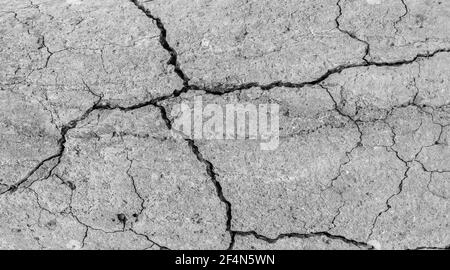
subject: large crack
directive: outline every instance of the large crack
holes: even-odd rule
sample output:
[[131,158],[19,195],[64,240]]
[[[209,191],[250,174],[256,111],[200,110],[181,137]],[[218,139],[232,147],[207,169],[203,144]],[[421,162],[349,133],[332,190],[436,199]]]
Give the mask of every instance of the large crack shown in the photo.
[[277,87],[294,88],[302,88],[307,86],[311,86],[319,84],[323,82],[333,75],[338,74],[345,70],[354,68],[375,66],[378,67],[397,67],[413,63],[420,59],[433,57],[439,53],[450,53],[450,48],[442,48],[431,51],[420,53],[409,59],[389,62],[385,61],[380,62],[367,60],[367,57],[370,56],[370,43],[359,38],[354,34],[342,28],[339,20],[343,14],[341,3],[342,0],[338,0],[336,4],[338,8],[338,14],[335,19],[336,27],[339,31],[349,36],[353,39],[365,44],[365,54],[362,58],[364,62],[339,65],[327,70],[324,74],[313,80],[301,82],[275,81],[266,84],[262,84],[258,82],[251,82],[239,84],[212,83],[212,86],[207,87],[189,83],[189,78],[180,66],[178,59],[178,55],[175,49],[171,46],[167,40],[167,31],[161,19],[153,15],[150,10],[141,4],[136,0],[129,0],[149,18],[155,22],[160,31],[160,42],[163,48],[168,51],[171,57],[168,63],[174,66],[176,72],[183,81],[183,88],[175,91],[172,95],[166,97],[160,98],[160,100],[178,96],[183,93],[193,90],[200,90],[213,95],[221,95],[237,91],[246,90],[257,87],[263,90],[269,90]]
[[[95,104],[86,110],[82,115],[66,124],[60,130],[61,137],[58,141],[58,153],[47,158],[42,161],[32,170],[27,175],[27,176],[1,193],[0,194],[1,195],[8,192],[14,192],[20,187],[26,184],[31,176],[49,161],[57,159],[57,163],[52,167],[43,179],[46,179],[52,176],[55,169],[60,163],[65,151],[65,144],[67,141],[67,133],[71,130],[77,127],[78,123],[86,119],[92,113],[96,111],[111,110],[115,110],[117,109],[126,112],[149,106],[152,106],[159,109],[161,116],[167,127],[170,131],[172,129],[172,125],[167,115],[165,108],[157,103],[162,100],[160,98],[154,99],[144,102],[128,106],[122,106],[105,102],[102,102],[102,97],[100,97]],[[225,198],[220,183],[217,181],[214,167],[211,162],[203,158],[197,147],[192,140],[186,139],[186,141],[198,160],[206,165],[207,172],[216,189],[218,195],[221,201],[225,203],[227,208],[227,217],[226,230],[230,232],[232,238],[234,239],[231,229],[231,205]],[[69,206],[69,214],[79,223],[86,227],[86,233],[82,242],[86,239],[88,230],[98,230],[107,233],[123,232],[124,230],[110,232],[95,228],[81,221],[73,212],[71,206]],[[130,173],[132,162],[130,159],[130,166],[126,172],[132,181],[132,183],[136,193],[141,200],[141,207],[140,214],[144,209],[144,201],[137,191],[133,178]],[[131,228],[129,230],[138,235],[146,237],[150,241],[149,237],[147,235],[138,233]],[[151,241],[163,250],[168,248]],[[27,188],[38,180],[35,180],[24,187]],[[162,99],[163,100],[170,97],[169,95]],[[67,183],[61,179],[61,180],[65,185]],[[73,195],[73,189],[70,185],[71,190]]]
[[[1,195],[8,192],[14,192],[20,187],[26,184],[29,186],[35,182],[41,180],[49,178],[61,162],[62,157],[65,151],[65,145],[67,141],[67,133],[71,130],[77,127],[78,123],[86,119],[89,115],[95,111],[109,110],[113,110],[118,109],[122,111],[130,111],[142,108],[150,105],[157,106],[157,101],[163,100],[172,96],[172,95],[167,96],[160,98],[151,99],[151,100],[136,104],[128,106],[124,106],[113,104],[107,102],[103,102],[102,96],[96,95],[98,98],[96,102],[77,118],[70,121],[66,124],[64,124],[60,130],[60,138],[57,142],[58,146],[58,150],[56,154],[52,155],[38,163],[26,176],[13,185],[9,186],[9,188],[2,192],[0,194]],[[44,177],[38,179],[30,180],[32,176],[48,163],[53,161],[56,160],[56,162],[48,171]]]
[[373,246],[367,243],[347,238],[343,236],[339,235],[335,235],[325,231],[321,232],[301,233],[287,233],[281,234],[274,238],[270,238],[266,236],[259,234],[254,231],[246,231],[248,232],[235,231],[236,235],[243,236],[253,236],[258,239],[266,242],[271,244],[275,243],[279,240],[287,238],[293,238],[304,239],[320,237],[325,237],[330,239],[342,241],[342,242],[366,249],[371,249],[369,250],[375,249]]
[[360,63],[346,64],[335,67],[328,70],[321,76],[313,80],[298,83],[292,82],[275,81],[267,84],[261,84],[257,82],[253,82],[235,85],[225,84],[217,84],[211,87],[206,87],[195,85],[189,85],[185,91],[192,90],[201,90],[209,94],[217,95],[221,95],[237,91],[247,90],[253,88],[259,88],[262,90],[270,90],[277,87],[292,88],[302,88],[308,86],[315,86],[325,81],[333,75],[339,74],[345,70],[354,68],[367,67],[398,67],[414,63],[418,60],[431,58],[440,53],[450,53],[450,48],[442,48],[432,51],[433,52],[420,53],[413,57],[407,60],[403,60],[388,62],[379,62],[371,61]]
[[[46,177],[50,177],[53,171],[59,164],[65,149],[66,137],[68,131],[76,127],[79,122],[84,120],[93,112],[99,110],[113,110],[118,109],[124,111],[129,111],[134,110],[148,106],[153,106],[159,109],[162,117],[168,129],[172,130],[172,124],[167,115],[165,108],[158,102],[178,96],[181,93],[191,89],[184,87],[180,90],[176,90],[170,95],[157,98],[151,100],[128,106],[123,106],[111,104],[102,101],[101,96],[93,106],[88,109],[79,117],[71,121],[62,127],[61,132],[61,137],[59,141],[59,149],[58,153],[42,161],[23,179],[1,194],[10,191],[14,191],[22,185],[27,182],[28,178],[33,175],[36,171],[46,163],[57,158],[57,163],[52,167]],[[214,166],[211,162],[205,159],[198,149],[193,140],[189,139],[185,139],[191,150],[199,161],[205,164],[207,173],[215,187],[218,196],[221,202],[225,204],[227,217],[226,228],[230,235],[231,239],[228,249],[233,249],[236,235],[243,236],[252,235],[261,240],[273,243],[280,239],[288,237],[306,238],[322,236],[343,241],[360,247],[373,248],[372,246],[366,243],[350,239],[343,236],[330,234],[329,232],[295,233],[288,233],[282,234],[275,238],[270,238],[259,234],[253,231],[248,232],[236,231],[231,229],[232,214],[231,209],[231,203],[225,197],[223,193],[223,189],[220,183],[217,179]],[[322,86],[332,98],[335,105],[335,109],[343,116],[347,118],[356,125],[360,134],[360,140],[350,152],[346,152],[348,156],[355,149],[361,145],[362,139],[362,133],[356,120],[350,116],[342,112],[330,92],[326,88]],[[386,203],[387,208],[383,213],[390,209],[389,200],[393,197],[401,192],[404,178],[399,185],[399,192],[391,196]],[[409,101],[407,105],[411,105]]]
[[216,176],[214,165],[209,161],[203,157],[198,148],[195,144],[193,140],[187,139],[188,144],[192,151],[199,161],[205,164],[207,172],[211,180],[215,187],[217,195],[221,202],[225,204],[226,208],[226,214],[227,218],[226,223],[226,231],[230,233],[231,240],[229,248],[230,249],[232,248],[234,243],[235,233],[231,228],[232,216],[232,211],[231,204],[225,197],[223,193],[223,189],[220,183],[217,179],[217,174]]
[[[248,232],[233,230],[232,227],[232,206],[229,200],[226,199],[223,192],[223,188],[217,178],[214,165],[202,155],[195,143],[193,139],[184,139],[188,144],[191,150],[198,160],[205,165],[207,173],[215,187],[218,198],[226,207],[226,214],[227,218],[226,223],[226,231],[230,234],[231,240],[228,249],[231,250],[234,246],[236,236],[245,236],[252,235],[257,238],[265,241],[269,243],[274,243],[280,239],[285,238],[299,238],[303,239],[315,237],[326,237],[331,239],[338,240],[360,247],[368,249],[375,249],[372,245],[345,237],[340,235],[335,235],[328,232],[321,232],[299,233],[294,232],[290,233],[281,234],[275,238],[271,238],[261,235],[254,231],[246,231]],[[163,119],[165,122],[168,129],[172,131],[172,122],[168,117],[165,109],[163,106],[156,104],[155,106],[159,108]]]
[[126,171],[127,176],[130,178],[132,185],[134,193],[135,193],[140,201],[140,208],[138,213],[133,214],[133,217],[138,221],[140,216],[143,212],[145,209],[145,200],[142,196],[138,191],[134,177],[132,176],[130,171],[131,171],[133,164],[133,160],[129,158],[129,156],[128,151],[126,157],[129,162],[130,162],[129,166]]
[[[420,59],[430,58],[440,53],[450,53],[450,48],[443,48],[418,54],[411,59],[388,62],[377,62],[366,60],[370,53],[370,44],[366,41],[362,40],[352,33],[342,28],[339,20],[343,14],[340,0],[337,3],[339,13],[335,20],[337,29],[341,32],[366,45],[365,54],[362,58],[363,62],[342,65],[329,69],[321,76],[313,80],[298,83],[292,82],[275,81],[267,84],[261,84],[257,82],[253,82],[235,85],[216,83],[212,88],[189,84],[189,78],[182,70],[178,60],[178,55],[176,51],[167,40],[167,31],[160,18],[153,16],[151,12],[136,0],[129,0],[149,18],[153,20],[160,31],[160,45],[169,53],[170,58],[167,63],[173,67],[175,72],[183,82],[183,87],[178,90],[174,90],[172,94],[156,98],[126,107],[102,102],[102,96],[79,117],[62,126],[60,133],[61,137],[58,141],[58,152],[38,163],[25,177],[2,193],[15,191],[21,186],[28,182],[29,178],[47,163],[56,159],[56,164],[51,167],[46,177],[50,177],[55,169],[60,163],[65,150],[66,136],[69,131],[77,127],[78,123],[84,120],[93,112],[99,110],[111,110],[118,109],[124,111],[129,111],[148,106],[153,106],[159,109],[168,129],[172,130],[172,124],[167,115],[165,108],[158,102],[176,97],[191,90],[200,90],[213,95],[223,95],[229,93],[258,87],[263,90],[269,90],[276,87],[301,88],[320,84],[333,75],[338,74],[347,69],[372,66],[381,67],[397,67],[413,63]],[[368,249],[373,249],[373,245],[326,232],[290,233],[279,234],[276,238],[270,238],[253,231],[235,231],[231,229],[232,217],[231,203],[225,198],[221,184],[217,179],[217,175],[213,164],[202,156],[194,141],[190,139],[185,139],[192,152],[200,162],[206,166],[207,173],[215,187],[217,195],[221,202],[225,204],[227,217],[226,230],[230,233],[231,241],[228,249],[233,249],[236,235],[241,236],[247,236],[251,235],[261,240],[272,243],[284,238],[294,238],[305,239],[315,237],[325,237]],[[339,109],[335,100],[333,99],[337,111],[342,115],[350,119],[357,127],[360,134],[360,141],[347,155],[362,143],[362,133],[356,120],[345,114]],[[379,216],[390,209],[389,200],[402,192],[403,182],[407,177],[408,167],[399,185],[399,191],[386,201],[387,209],[379,214]],[[98,230],[82,222],[72,213],[70,214],[87,228],[83,241],[86,239],[89,229]],[[134,233],[145,237],[152,243],[164,248],[149,239],[146,235],[140,234],[130,229]],[[405,4],[406,12],[402,17],[409,13]],[[443,249],[449,249],[448,245]],[[49,49],[43,44],[45,48]]]
[[168,43],[167,38],[167,31],[165,27],[160,18],[153,16],[151,12],[146,8],[137,0],[129,0],[140,10],[149,18],[154,21],[156,25],[160,31],[160,38],[159,40],[162,47],[170,54],[170,58],[168,64],[173,66],[175,72],[183,81],[184,86],[188,86],[189,82],[189,78],[187,76],[183,71],[180,66],[176,50]]
[[[234,243],[234,238],[235,232],[231,230],[232,215],[232,211],[231,204],[225,197],[223,193],[223,189],[220,182],[217,179],[217,175],[215,171],[214,165],[208,160],[203,157],[195,143],[192,139],[185,138],[184,140],[188,145],[190,149],[197,159],[197,160],[205,165],[207,174],[209,177],[215,188],[217,196],[221,202],[225,205],[226,209],[226,216],[227,218],[225,228],[226,226],[226,231],[230,234],[231,242],[229,248],[230,250]],[[155,106],[160,109],[161,116],[169,130],[172,130],[172,123],[167,114],[165,107],[156,103]]]

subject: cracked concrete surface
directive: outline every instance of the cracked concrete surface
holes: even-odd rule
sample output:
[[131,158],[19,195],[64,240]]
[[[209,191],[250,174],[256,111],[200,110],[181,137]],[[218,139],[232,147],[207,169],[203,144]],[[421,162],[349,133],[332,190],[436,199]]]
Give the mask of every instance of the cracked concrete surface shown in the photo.
[[[307,1],[189,0],[155,1],[126,0],[1,1],[0,12],[0,249],[450,249],[450,149],[448,145],[450,133],[450,6],[448,1],[428,0],[321,0]],[[173,135],[178,118],[171,113],[177,105],[200,96],[207,103],[222,106],[232,103],[280,104],[280,145],[275,151],[263,151],[256,140],[205,140],[194,138],[177,139]]]

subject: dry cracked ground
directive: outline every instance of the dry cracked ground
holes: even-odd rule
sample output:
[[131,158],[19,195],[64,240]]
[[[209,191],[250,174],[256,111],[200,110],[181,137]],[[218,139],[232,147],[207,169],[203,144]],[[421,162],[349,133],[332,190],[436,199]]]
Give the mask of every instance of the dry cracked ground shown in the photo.
[[[79,0],[0,0],[0,249],[450,249],[450,3],[446,0],[195,0],[148,1],[132,0],[83,1]],[[174,106],[197,96],[212,104],[246,102],[254,104],[277,103],[280,107],[280,144],[274,151],[264,151],[252,140],[217,140],[177,139],[172,134]]]

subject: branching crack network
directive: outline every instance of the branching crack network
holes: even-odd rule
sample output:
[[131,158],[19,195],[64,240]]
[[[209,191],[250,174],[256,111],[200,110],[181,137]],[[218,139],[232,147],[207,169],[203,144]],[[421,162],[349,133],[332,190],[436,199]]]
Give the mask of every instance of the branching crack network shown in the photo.
[[[340,20],[343,14],[341,0],[337,1],[338,14],[335,20],[337,29],[351,38],[366,45],[361,62],[349,64],[340,65],[330,69],[314,80],[302,82],[294,82],[276,81],[266,84],[261,84],[257,82],[252,82],[240,84],[227,84],[217,83],[211,87],[207,87],[191,84],[188,75],[183,71],[178,59],[178,55],[176,51],[169,43],[167,39],[167,31],[161,19],[155,16],[141,3],[137,0],[128,0],[133,4],[149,18],[153,21],[160,31],[160,44],[169,53],[168,65],[173,66],[174,71],[183,82],[183,87],[170,94],[132,105],[126,106],[111,104],[103,100],[102,96],[90,92],[98,98],[95,103],[77,118],[72,120],[61,127],[57,153],[41,161],[20,180],[5,190],[0,195],[14,191],[23,186],[28,189],[35,181],[49,178],[60,163],[65,151],[65,146],[68,132],[77,127],[78,123],[84,120],[94,111],[111,110],[131,111],[148,106],[153,106],[158,108],[168,129],[172,129],[172,124],[167,115],[166,108],[159,103],[162,101],[169,100],[189,91],[203,91],[208,94],[217,95],[222,95],[233,92],[256,88],[263,90],[270,90],[277,87],[298,88],[318,85],[327,91],[335,106],[336,111],[355,125],[360,135],[359,140],[352,149],[346,152],[347,162],[340,165],[338,176],[331,180],[331,184],[338,178],[342,167],[349,162],[352,152],[362,145],[362,132],[359,125],[360,121],[342,110],[327,88],[320,84],[332,76],[348,69],[373,66],[380,67],[397,67],[414,63],[420,59],[430,58],[440,53],[450,53],[450,48],[443,48],[424,53],[420,53],[410,59],[388,62],[378,62],[369,60],[370,52],[370,44],[342,27]],[[226,220],[225,229],[230,235],[229,250],[234,247],[236,236],[251,236],[268,243],[274,243],[281,239],[292,238],[305,239],[315,237],[323,237],[344,242],[362,248],[373,249],[373,245],[338,235],[334,235],[327,231],[300,233],[294,232],[281,234],[274,238],[267,237],[254,231],[237,231],[232,229],[232,203],[224,196],[223,187],[219,181],[214,165],[202,155],[194,141],[190,139],[185,139],[186,143],[199,162],[205,165],[207,174],[215,188],[217,197],[226,207]],[[397,152],[393,150],[398,158],[405,164],[406,168],[404,175],[399,184],[397,192],[388,198],[385,210],[379,213],[374,220],[369,239],[379,217],[391,208],[390,200],[402,192],[404,182],[407,178],[410,169],[409,162],[402,159]],[[144,209],[144,200],[138,192],[133,177],[130,172],[133,162],[127,155],[130,165],[126,172],[131,180],[136,193],[141,201],[140,215]],[[83,243],[88,236],[88,230],[98,230],[84,223],[70,211],[71,215],[81,224],[86,227]],[[33,174],[49,165],[48,171],[42,178],[32,179]],[[161,248],[167,248],[153,242],[147,235],[138,233],[131,228],[130,230],[137,235],[143,236],[149,241]],[[408,8],[403,0],[405,12],[394,25],[397,25],[408,13]],[[41,48],[46,48],[49,54],[47,63],[52,54],[46,46],[42,37]],[[417,247],[421,249],[427,247]],[[89,91],[89,87],[85,84]]]

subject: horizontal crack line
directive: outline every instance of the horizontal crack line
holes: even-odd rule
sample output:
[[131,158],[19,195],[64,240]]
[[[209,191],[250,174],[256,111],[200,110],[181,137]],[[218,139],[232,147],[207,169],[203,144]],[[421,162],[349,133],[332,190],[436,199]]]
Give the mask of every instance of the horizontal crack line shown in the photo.
[[402,60],[390,62],[375,62],[369,61],[361,63],[342,65],[336,67],[329,70],[321,76],[314,80],[296,83],[292,82],[276,81],[266,84],[261,84],[257,82],[252,82],[235,85],[229,84],[217,84],[211,87],[206,87],[195,85],[189,85],[185,91],[190,90],[202,90],[209,94],[220,95],[253,88],[259,88],[263,90],[269,90],[276,87],[295,88],[302,88],[306,86],[311,86],[319,84],[323,82],[333,75],[338,74],[345,70],[353,68],[377,66],[375,67],[398,67],[411,64],[422,58],[429,58],[433,57],[439,53],[450,53],[450,48],[443,48],[445,49],[440,49],[430,52],[419,54],[408,60]]
[[274,238],[270,238],[266,236],[259,234],[254,231],[234,231],[235,235],[242,236],[253,236],[258,239],[272,244],[277,242],[279,240],[287,238],[292,238],[305,239],[319,237],[324,237],[335,240],[339,240],[348,244],[363,248],[370,249],[374,249],[374,247],[370,244],[352,239],[350,239],[340,235],[335,235],[325,231],[321,232],[301,233],[287,233],[281,234]]

